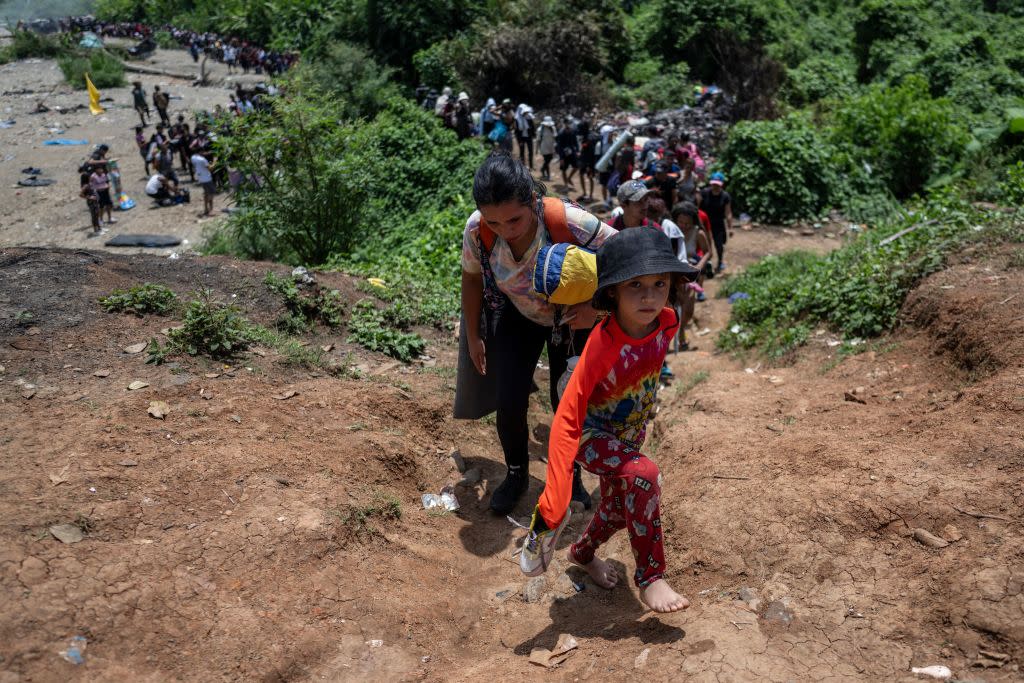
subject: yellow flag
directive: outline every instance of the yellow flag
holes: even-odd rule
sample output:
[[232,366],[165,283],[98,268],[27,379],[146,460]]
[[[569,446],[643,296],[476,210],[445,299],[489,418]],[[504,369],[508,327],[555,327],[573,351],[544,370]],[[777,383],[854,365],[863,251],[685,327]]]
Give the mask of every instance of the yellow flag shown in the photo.
[[90,111],[94,116],[105,112],[100,104],[100,93],[90,79],[88,73],[86,73],[85,77],[87,88],[89,95],[89,107]]

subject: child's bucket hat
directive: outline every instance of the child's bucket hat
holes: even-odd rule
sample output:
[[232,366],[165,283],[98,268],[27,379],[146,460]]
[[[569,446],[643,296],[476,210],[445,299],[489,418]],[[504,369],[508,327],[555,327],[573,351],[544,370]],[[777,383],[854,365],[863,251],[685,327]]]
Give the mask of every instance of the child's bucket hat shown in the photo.
[[679,273],[686,281],[694,281],[699,273],[694,267],[679,260],[673,251],[670,239],[657,228],[649,227],[627,228],[610,237],[600,248],[597,253],[598,286],[593,299],[594,308],[610,310],[612,303],[606,292],[610,287],[637,277],[665,273]]

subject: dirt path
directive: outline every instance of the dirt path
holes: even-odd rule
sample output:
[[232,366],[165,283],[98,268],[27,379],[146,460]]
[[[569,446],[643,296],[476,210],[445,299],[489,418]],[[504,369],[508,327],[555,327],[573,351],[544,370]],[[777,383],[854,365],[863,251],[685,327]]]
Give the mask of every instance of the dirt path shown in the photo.
[[[661,394],[662,405],[648,448],[665,474],[664,517],[670,578],[694,603],[686,613],[658,617],[642,610],[632,586],[602,591],[559,562],[528,591],[512,555],[521,531],[486,512],[486,500],[504,472],[492,425],[449,420],[455,348],[446,336],[432,339],[428,360],[407,368],[347,346],[343,334],[318,334],[310,343],[336,343],[335,360],[363,368],[363,378],[334,377],[290,365],[269,349],[228,366],[199,360],[155,367],[121,349],[160,333],[169,320],[105,315],[94,300],[117,286],[157,280],[184,294],[200,283],[268,322],[276,304],[259,282],[270,266],[219,259],[135,257],[77,251],[0,250],[0,587],[0,681],[43,680],[623,680],[640,668],[648,680],[911,680],[910,667],[946,663],[961,680],[1019,681],[1024,648],[1023,422],[1021,304],[1006,300],[1024,287],[1024,275],[996,261],[960,264],[927,280],[907,306],[906,330],[837,366],[823,333],[792,367],[771,368],[713,353],[712,339],[726,324],[729,303],[714,298],[699,306],[698,350],[670,358],[679,380]],[[773,250],[828,247],[824,239],[757,230],[736,233],[729,262],[739,266]],[[481,482],[456,487],[463,510],[442,517],[422,510],[418,498],[462,477],[448,457],[455,447]],[[527,663],[533,647],[552,647],[561,633],[573,634],[580,647],[557,671]],[[60,522],[79,525],[85,540],[65,546],[47,531]],[[58,655],[75,635],[86,639],[85,663],[75,666]],[[534,461],[530,491],[515,513],[523,519],[542,484],[543,462]],[[919,527],[952,543],[929,549],[910,536]],[[631,567],[623,535],[608,545],[609,556]],[[356,300],[354,284],[337,274],[321,279]],[[162,422],[146,415],[148,402],[160,399],[172,409]],[[133,379],[150,386],[129,392]],[[538,406],[534,423],[549,419]]]
[[[131,87],[103,89],[105,114],[94,116],[83,106],[89,104],[85,91],[73,90],[63,82],[63,75],[54,60],[29,59],[0,66],[0,119],[14,119],[13,127],[0,129],[0,192],[4,205],[4,216],[0,223],[0,244],[8,246],[37,245],[76,248],[103,248],[102,242],[124,233],[167,234],[183,239],[182,246],[171,249],[120,248],[121,251],[166,254],[199,245],[204,228],[214,219],[199,219],[202,208],[202,189],[185,182],[198,202],[157,209],[144,193],[146,179],[142,161],[134,141],[134,126],[140,122],[132,107]],[[87,207],[79,195],[78,167],[96,144],[109,144],[112,157],[120,160],[123,188],[136,202],[136,207],[126,212],[114,211],[117,222],[100,238],[93,238]],[[223,65],[207,62],[211,87],[193,87],[190,80],[126,72],[126,81],[141,80],[150,99],[156,84],[172,95],[169,114],[173,121],[180,112],[193,125],[193,112],[203,109],[212,111],[217,103],[226,106],[236,83],[250,84],[260,81],[259,76],[228,75]],[[138,63],[177,74],[198,74],[198,68],[184,50],[157,50],[152,58]],[[25,168],[37,168],[56,183],[48,187],[22,187],[17,184]],[[44,146],[43,141],[60,138],[89,141],[87,146]],[[38,100],[44,100],[51,112],[32,114]],[[227,205],[227,196],[219,195],[214,203],[216,213]],[[147,138],[154,131],[152,125],[146,129]]]

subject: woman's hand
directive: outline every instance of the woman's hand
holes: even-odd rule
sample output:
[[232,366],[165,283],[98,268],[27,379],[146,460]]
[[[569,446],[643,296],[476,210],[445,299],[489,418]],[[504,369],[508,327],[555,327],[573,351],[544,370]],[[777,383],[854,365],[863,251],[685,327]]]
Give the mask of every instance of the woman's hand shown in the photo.
[[593,307],[591,302],[583,302],[569,307],[567,312],[562,321],[568,323],[573,330],[588,329],[594,327],[601,314]]
[[486,375],[486,348],[484,340],[477,335],[469,334],[467,337],[468,348],[470,357],[477,371],[482,375]]

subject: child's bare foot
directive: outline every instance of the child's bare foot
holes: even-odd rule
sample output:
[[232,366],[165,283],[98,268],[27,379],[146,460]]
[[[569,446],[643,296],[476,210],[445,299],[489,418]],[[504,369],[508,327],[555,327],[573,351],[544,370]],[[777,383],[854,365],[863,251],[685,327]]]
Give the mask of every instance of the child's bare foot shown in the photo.
[[575,557],[570,546],[567,552],[569,562],[583,568],[599,587],[610,589],[617,585],[618,577],[616,569],[609,563],[596,557],[589,564],[582,564]]
[[689,601],[684,597],[676,593],[662,578],[640,590],[641,601],[654,611],[661,613],[673,612],[685,609],[689,606]]

